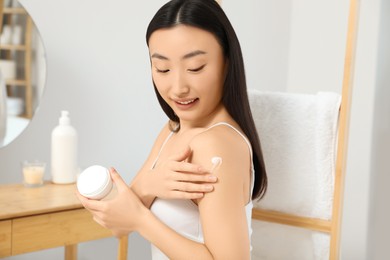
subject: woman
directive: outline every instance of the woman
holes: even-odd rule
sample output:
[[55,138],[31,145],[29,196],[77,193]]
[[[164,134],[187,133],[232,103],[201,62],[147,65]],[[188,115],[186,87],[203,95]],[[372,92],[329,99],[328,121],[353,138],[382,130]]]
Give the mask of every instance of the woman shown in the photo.
[[[98,223],[112,230],[115,235],[120,236],[136,231],[152,243],[152,259],[250,259],[250,243],[252,199],[259,198],[265,193],[267,179],[260,144],[250,111],[246,88],[243,60],[239,43],[231,24],[221,8],[214,0],[173,0],[164,5],[156,14],[148,26],[146,38],[150,55],[153,82],[157,97],[169,120],[158,136],[149,157],[129,187],[123,181],[115,170],[111,168],[111,176],[117,187],[119,193],[114,199],[107,201],[93,201],[79,196],[82,203],[91,212]],[[222,158],[222,163],[215,171],[208,173],[212,167],[211,158],[216,156]]]

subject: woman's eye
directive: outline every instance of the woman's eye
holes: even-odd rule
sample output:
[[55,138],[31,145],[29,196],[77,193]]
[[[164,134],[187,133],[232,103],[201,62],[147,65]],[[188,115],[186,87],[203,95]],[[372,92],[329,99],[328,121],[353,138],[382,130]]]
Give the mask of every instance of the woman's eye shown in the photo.
[[165,73],[169,72],[169,69],[161,70],[157,68],[156,67],[156,71],[159,73]]
[[198,72],[202,70],[206,65],[203,65],[199,67],[194,69],[188,69],[189,72]]

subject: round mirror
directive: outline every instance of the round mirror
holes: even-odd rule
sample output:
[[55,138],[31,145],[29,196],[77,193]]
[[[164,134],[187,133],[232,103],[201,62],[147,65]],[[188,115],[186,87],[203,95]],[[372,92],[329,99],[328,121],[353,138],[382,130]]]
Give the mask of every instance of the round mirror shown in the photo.
[[42,96],[45,81],[46,67],[45,54],[41,38],[31,18],[22,6],[15,0],[0,0],[0,107],[0,148],[5,146],[14,140],[27,126],[32,118]]

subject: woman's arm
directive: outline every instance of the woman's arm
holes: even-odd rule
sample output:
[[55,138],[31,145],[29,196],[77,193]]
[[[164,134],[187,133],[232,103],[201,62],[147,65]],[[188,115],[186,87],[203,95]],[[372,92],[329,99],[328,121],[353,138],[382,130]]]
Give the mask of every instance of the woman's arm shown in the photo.
[[211,158],[217,156],[222,158],[222,164],[214,174],[218,176],[218,182],[214,184],[214,191],[197,200],[199,209],[204,237],[204,244],[195,242],[184,237],[162,223],[149,212],[145,213],[144,221],[137,230],[140,234],[155,245],[171,259],[188,259],[196,255],[196,259],[250,259],[250,242],[245,207],[250,199],[251,162],[249,149],[242,137],[232,130],[225,127],[220,127],[208,131],[194,138],[190,145],[193,150],[192,162],[210,169],[212,168]]
[[248,226],[245,209],[245,205],[250,201],[250,186],[251,170],[250,150],[242,137],[237,134],[234,130],[221,126],[210,130],[197,137],[191,144],[193,151],[193,163],[204,165],[211,165],[211,158],[217,156],[222,158],[222,163],[220,167],[216,169],[215,175],[218,176],[218,181],[214,186],[214,191],[205,195],[203,198],[198,200],[198,204],[204,236],[206,246],[215,259],[250,259],[250,241],[248,231]]
[[110,200],[103,200],[101,201],[88,199],[77,193],[79,199],[86,209],[90,211],[95,221],[104,227],[110,229],[115,236],[121,237],[135,231],[139,232],[141,235],[161,249],[164,253],[168,255],[170,259],[187,259],[194,256],[198,259],[212,259],[212,256],[204,244],[195,242],[180,235],[157,219],[150,210],[145,207],[135,193],[128,186],[114,169],[110,169],[111,176],[118,190],[117,196]]

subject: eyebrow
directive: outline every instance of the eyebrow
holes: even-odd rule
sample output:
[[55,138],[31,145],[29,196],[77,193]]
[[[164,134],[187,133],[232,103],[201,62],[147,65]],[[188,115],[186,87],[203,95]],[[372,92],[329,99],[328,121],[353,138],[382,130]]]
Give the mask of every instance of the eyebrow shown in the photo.
[[[205,52],[200,50],[196,50],[191,52],[187,54],[186,54],[181,58],[182,60],[191,58],[199,55],[203,55],[207,53]],[[170,59],[158,53],[154,53],[151,57],[151,58],[155,58],[163,60],[168,60]]]

